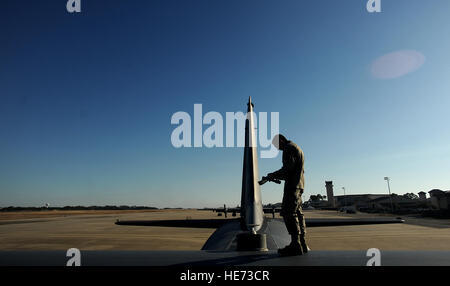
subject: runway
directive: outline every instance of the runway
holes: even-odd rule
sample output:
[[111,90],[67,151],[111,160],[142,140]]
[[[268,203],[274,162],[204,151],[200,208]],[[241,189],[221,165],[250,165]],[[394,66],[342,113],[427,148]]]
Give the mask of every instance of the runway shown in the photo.
[[[0,250],[66,250],[70,248],[77,248],[81,250],[180,250],[187,251],[200,250],[205,242],[216,229],[148,226],[122,226],[114,224],[117,219],[124,220],[215,219],[224,219],[211,211],[185,210],[164,210],[160,211],[128,212],[86,212],[82,214],[78,213],[54,213],[50,215],[41,214],[34,216],[15,216],[0,214]],[[450,229],[448,220],[443,221],[422,219],[411,219],[405,218],[406,224],[321,227],[307,228],[308,242],[311,248],[315,250],[366,250],[370,248],[376,248],[383,250],[450,250]],[[367,214],[347,215],[331,211],[305,211],[305,217],[310,218],[364,218],[372,216]]]

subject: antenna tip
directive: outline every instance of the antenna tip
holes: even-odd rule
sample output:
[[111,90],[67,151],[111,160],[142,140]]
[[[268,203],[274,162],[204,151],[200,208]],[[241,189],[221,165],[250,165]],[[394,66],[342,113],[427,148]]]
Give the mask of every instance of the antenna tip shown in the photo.
[[247,106],[248,104],[249,112],[250,110],[250,105],[253,109],[254,105],[251,101],[251,96],[249,96],[249,100]]

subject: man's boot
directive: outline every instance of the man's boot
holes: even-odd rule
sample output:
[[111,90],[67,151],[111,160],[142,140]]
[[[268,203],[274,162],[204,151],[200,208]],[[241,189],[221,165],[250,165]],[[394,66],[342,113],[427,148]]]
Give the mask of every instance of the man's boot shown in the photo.
[[299,236],[297,235],[291,235],[291,242],[289,245],[282,249],[278,249],[278,254],[279,252],[280,256],[291,256],[302,255],[303,253],[301,245],[299,240]]
[[304,233],[303,235],[300,235],[300,243],[302,250],[303,253],[308,253],[306,252],[310,251],[310,248],[307,246],[305,238],[305,237]]
[[278,249],[278,252],[280,256],[293,256],[302,255],[303,253],[302,248],[300,247],[296,247],[292,245],[289,245],[284,248],[280,249]]

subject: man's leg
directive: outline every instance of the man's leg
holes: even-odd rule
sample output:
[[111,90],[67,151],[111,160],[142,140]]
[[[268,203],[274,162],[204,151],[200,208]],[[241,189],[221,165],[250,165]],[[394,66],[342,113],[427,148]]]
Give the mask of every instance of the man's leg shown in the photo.
[[300,233],[299,222],[296,214],[294,212],[293,214],[287,215],[283,217],[287,230],[291,237],[291,241],[290,245],[294,247],[299,247],[300,245]]
[[287,230],[291,237],[291,243],[284,248],[278,250],[278,253],[282,256],[302,255],[303,253],[301,245],[300,240],[297,216],[296,217],[295,211],[294,213],[288,214],[284,214],[283,217]]
[[303,252],[306,253],[310,250],[306,242],[306,226],[303,212],[302,211],[302,206],[300,202],[296,211],[296,213],[298,218],[299,228],[299,235],[300,233],[299,241],[301,245]]
[[287,230],[291,237],[291,243],[283,249],[279,249],[280,255],[299,255],[303,254],[301,245],[300,240],[300,228],[298,219],[297,215],[298,203],[299,203],[298,196],[294,195],[295,196],[291,196],[284,194],[283,201],[282,210],[281,214],[285,223]]

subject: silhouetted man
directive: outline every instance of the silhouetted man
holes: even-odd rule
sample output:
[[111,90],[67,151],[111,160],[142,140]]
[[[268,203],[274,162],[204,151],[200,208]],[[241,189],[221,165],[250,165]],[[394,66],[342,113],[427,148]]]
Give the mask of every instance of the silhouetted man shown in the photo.
[[304,216],[302,212],[302,201],[301,196],[304,189],[304,155],[302,150],[294,142],[287,140],[283,135],[279,134],[273,138],[272,144],[278,149],[283,151],[282,160],[283,165],[281,169],[266,176],[271,179],[285,180],[284,190],[281,213],[280,214],[283,218],[287,229],[291,237],[291,243],[284,248],[278,250],[280,255],[301,255],[309,251],[305,239],[306,230]]

